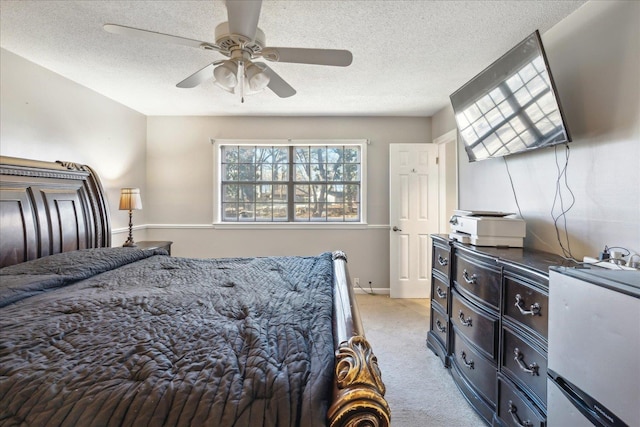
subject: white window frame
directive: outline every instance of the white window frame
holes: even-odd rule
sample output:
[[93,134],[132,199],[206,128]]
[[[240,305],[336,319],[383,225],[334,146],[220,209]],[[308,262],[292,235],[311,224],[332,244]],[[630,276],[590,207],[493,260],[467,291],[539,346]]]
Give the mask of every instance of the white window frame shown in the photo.
[[[364,139],[235,139],[215,139],[211,138],[213,149],[213,211],[214,215],[213,224],[215,228],[254,229],[258,228],[271,229],[352,229],[365,228],[367,224],[367,150],[368,140]],[[360,191],[360,221],[325,221],[267,222],[254,221],[248,222],[238,222],[222,221],[221,212],[222,196],[221,192],[222,172],[220,165],[221,145],[254,146],[258,145],[281,146],[303,145],[312,146],[353,145],[360,147],[361,162]]]

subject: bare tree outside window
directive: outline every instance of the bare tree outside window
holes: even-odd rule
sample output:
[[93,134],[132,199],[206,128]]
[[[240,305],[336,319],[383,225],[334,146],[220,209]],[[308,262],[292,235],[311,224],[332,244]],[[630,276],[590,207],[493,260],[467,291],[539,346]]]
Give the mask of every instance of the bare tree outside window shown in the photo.
[[223,222],[360,222],[361,216],[362,150],[360,145],[220,145],[221,189],[221,217]]

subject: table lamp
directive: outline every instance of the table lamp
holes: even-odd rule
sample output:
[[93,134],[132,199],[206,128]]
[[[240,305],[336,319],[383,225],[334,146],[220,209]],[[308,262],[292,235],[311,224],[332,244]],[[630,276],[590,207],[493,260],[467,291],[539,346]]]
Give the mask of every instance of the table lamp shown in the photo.
[[129,210],[129,233],[127,241],[122,245],[125,247],[136,247],[132,235],[132,210],[142,210],[142,205],[139,188],[122,188],[121,191],[119,210]]

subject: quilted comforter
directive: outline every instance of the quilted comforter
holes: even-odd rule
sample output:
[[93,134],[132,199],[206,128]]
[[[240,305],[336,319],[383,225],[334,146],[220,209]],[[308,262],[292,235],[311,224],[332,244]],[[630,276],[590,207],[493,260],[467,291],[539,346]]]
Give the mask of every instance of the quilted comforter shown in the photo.
[[148,251],[126,248],[109,248],[70,252],[0,269],[0,425],[63,426],[150,426],[159,425],[258,426],[324,426],[333,377],[332,302],[333,271],[330,252],[316,257],[282,257],[219,259],[193,259],[164,256],[162,251]]

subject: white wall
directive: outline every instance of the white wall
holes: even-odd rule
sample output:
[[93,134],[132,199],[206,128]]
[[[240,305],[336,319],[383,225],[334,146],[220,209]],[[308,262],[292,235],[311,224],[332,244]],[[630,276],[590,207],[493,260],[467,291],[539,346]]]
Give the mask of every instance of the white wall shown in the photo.
[[[406,143],[431,142],[431,125],[430,118],[292,117],[148,117],[147,170],[147,220],[152,226],[147,232],[150,239],[175,241],[172,252],[180,256],[211,257],[312,254],[339,249],[347,253],[351,275],[359,277],[364,286],[371,280],[373,288],[388,288],[389,272],[388,152],[390,143]],[[367,148],[368,158],[368,226],[362,229],[348,230],[259,230],[215,229],[211,227],[213,220],[213,148],[209,138],[228,139],[240,138],[253,139],[308,139],[312,138],[369,139],[371,143]]]
[[[567,177],[568,184],[575,196],[575,204],[566,216],[571,253],[576,258],[597,255],[605,245],[625,247],[634,252],[640,251],[640,2],[590,1],[541,36],[572,135]],[[518,200],[527,225],[525,245],[561,254],[551,213],[556,188],[557,170],[554,148],[506,157],[513,179]],[[503,159],[494,159],[469,163],[463,148],[459,147],[460,208],[518,212]],[[454,127],[452,110],[448,106],[433,117],[434,132],[443,132]],[[562,145],[557,149],[559,165],[564,163],[565,150]],[[563,190],[565,205],[570,198],[568,191]],[[558,225],[565,226],[562,219]]]
[[[48,161],[61,160],[87,164],[96,170],[106,191],[110,209],[112,227],[116,229],[128,226],[128,213],[118,209],[120,187],[140,187],[144,196],[146,180],[146,117],[99,94],[28,61],[2,48],[0,52],[0,155]],[[144,211],[136,211],[134,215],[134,223],[145,224]],[[117,233],[113,239],[113,245],[121,245],[127,237],[124,233]],[[144,233],[136,233],[134,237],[139,241]]]

